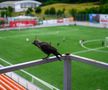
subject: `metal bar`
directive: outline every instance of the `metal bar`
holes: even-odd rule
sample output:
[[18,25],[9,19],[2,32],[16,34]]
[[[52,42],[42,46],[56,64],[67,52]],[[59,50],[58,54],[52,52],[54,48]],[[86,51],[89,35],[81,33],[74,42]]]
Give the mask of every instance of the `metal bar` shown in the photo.
[[[87,58],[71,54],[69,55],[62,55],[61,59],[64,60],[64,90],[71,90],[72,88],[71,71],[72,71],[71,68],[72,70],[71,65],[71,60],[79,61],[82,62],[93,65],[98,66],[103,68],[107,68],[108,70],[108,63],[103,62]],[[17,70],[33,66],[44,64],[52,62],[59,60],[54,56],[55,57],[51,57],[47,59],[42,60],[44,59],[41,59],[35,60],[28,62],[22,63],[9,66],[3,67],[0,68],[0,74],[13,71],[16,70]]]
[[[0,68],[0,75],[2,73],[11,72],[12,71],[21,69],[33,66],[38,65],[44,64],[52,62],[57,61],[57,59],[54,55],[54,57],[51,57],[47,59],[42,60],[44,59],[41,59],[35,60],[28,62],[22,63],[9,66],[3,67]],[[94,65],[105,68],[108,68],[108,63],[103,62],[91,59],[79,56],[71,54],[67,56],[70,57],[71,61],[72,60],[83,62],[89,64]],[[66,55],[62,55],[62,58],[60,59],[65,60]]]
[[70,54],[71,60],[79,61],[85,63],[96,66],[103,68],[104,68],[108,69],[108,63],[107,63],[100,61],[99,61],[92,59],[87,58],[76,55]]
[[9,66],[3,67],[0,68],[0,74],[9,72],[21,69],[33,66],[44,64],[56,61],[58,61],[58,59],[54,56],[55,57],[51,57],[47,59],[41,59],[35,60],[28,62],[17,64]]
[[64,61],[64,90],[73,90],[71,89],[72,83],[71,76],[72,78],[71,73],[71,60],[69,56],[67,54]]
[[[57,61],[57,59],[54,55],[54,57],[51,57],[47,59],[42,60],[44,59],[41,59],[35,60],[28,62],[22,63],[9,66],[3,67],[0,68],[0,75],[2,73],[11,72],[12,71],[21,69],[33,66],[38,65],[44,64],[52,62]],[[108,63],[103,62],[91,59],[79,56],[71,54],[67,56],[70,57],[71,61],[72,60],[83,62],[85,63],[94,65],[105,68],[108,68]],[[62,55],[62,58],[60,59],[65,60],[66,59],[66,57],[65,59],[66,55]]]

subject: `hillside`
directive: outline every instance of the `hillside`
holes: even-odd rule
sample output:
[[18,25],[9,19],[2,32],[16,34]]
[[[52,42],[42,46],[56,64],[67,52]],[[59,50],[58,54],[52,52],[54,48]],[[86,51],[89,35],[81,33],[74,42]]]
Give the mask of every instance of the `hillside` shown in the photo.
[[75,4],[71,4],[59,3],[48,5],[42,7],[42,12],[43,14],[45,10],[50,8],[53,7],[57,10],[61,9],[61,11],[64,7],[66,11],[65,13],[68,13],[69,10],[73,8],[79,10],[79,11],[83,10],[87,8],[98,7],[99,5],[95,2],[91,2],[93,3],[85,3]]
[[[44,12],[48,9],[49,9],[53,7],[57,10],[56,11],[65,9],[65,15],[68,15],[69,14],[69,10],[74,9],[78,9],[76,10],[81,11],[85,9],[95,7],[99,7],[99,4],[96,2],[91,2],[89,3],[84,3],[74,4],[60,3],[53,4],[42,6],[41,5],[41,10],[42,10],[41,14],[36,14],[34,10],[32,11],[34,12],[30,12],[30,13],[39,17],[42,17],[45,13]],[[12,16],[25,15],[25,12],[14,12],[13,11]],[[52,18],[52,17],[51,16],[51,18]]]

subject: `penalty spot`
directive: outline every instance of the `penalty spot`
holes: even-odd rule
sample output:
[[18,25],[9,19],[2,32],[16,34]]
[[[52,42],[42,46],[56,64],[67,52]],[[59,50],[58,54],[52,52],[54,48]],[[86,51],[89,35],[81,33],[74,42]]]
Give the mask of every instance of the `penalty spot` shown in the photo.
[[29,38],[26,38],[27,43],[29,40]]

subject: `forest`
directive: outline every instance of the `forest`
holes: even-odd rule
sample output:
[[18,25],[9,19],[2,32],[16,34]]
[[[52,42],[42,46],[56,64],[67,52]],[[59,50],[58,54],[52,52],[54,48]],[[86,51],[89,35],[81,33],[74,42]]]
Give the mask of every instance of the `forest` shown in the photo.
[[108,0],[37,0],[45,4],[58,3],[79,3],[92,2],[99,2],[100,4],[104,4],[108,3]]
[[[108,3],[108,0],[33,0],[35,1],[39,1],[43,3],[43,5],[55,3],[79,3],[92,2],[99,2],[100,4],[104,4]],[[9,1],[19,1],[17,0],[0,0],[0,2]]]

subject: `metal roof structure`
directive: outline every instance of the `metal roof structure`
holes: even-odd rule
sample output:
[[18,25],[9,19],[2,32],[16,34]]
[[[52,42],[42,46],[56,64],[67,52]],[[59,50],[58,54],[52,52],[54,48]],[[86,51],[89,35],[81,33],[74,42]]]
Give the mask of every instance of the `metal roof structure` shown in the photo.
[[[1,2],[0,4],[0,8],[9,7],[10,6],[14,8],[16,12],[17,11],[22,11],[26,10],[28,7],[32,7],[33,8],[41,5],[42,3],[37,1],[31,0],[19,0],[17,1],[9,1]],[[25,7],[26,9],[24,9]]]
[[17,1],[9,1],[1,2],[0,5],[5,4],[13,4],[25,2],[33,2],[39,4],[43,4],[37,1],[31,0],[19,0]]

